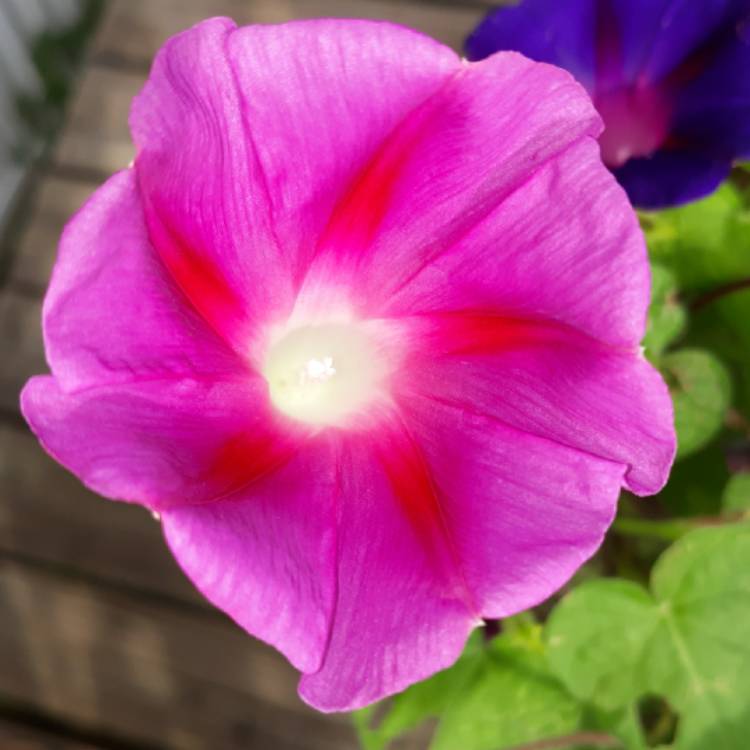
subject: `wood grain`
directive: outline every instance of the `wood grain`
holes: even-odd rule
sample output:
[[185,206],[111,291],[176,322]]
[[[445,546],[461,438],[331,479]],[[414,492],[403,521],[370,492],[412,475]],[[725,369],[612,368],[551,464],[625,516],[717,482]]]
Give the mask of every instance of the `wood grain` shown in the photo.
[[430,35],[459,51],[467,35],[491,6],[491,2],[425,2],[416,0],[112,0],[112,5],[97,35],[93,48],[94,59],[110,59],[136,66],[148,66],[157,50],[168,37],[208,17],[225,16],[233,18],[238,24],[261,23],[279,23],[302,18],[329,17],[387,20],[414,28]]
[[6,289],[0,296],[0,340],[6,353],[0,360],[0,408],[9,412],[19,412],[19,391],[31,375],[47,371],[43,350],[41,328],[41,300],[11,291]]
[[346,718],[320,715],[303,705],[296,695],[297,674],[280,655],[246,635],[228,621],[198,616],[129,595],[56,576],[7,561],[0,561],[0,664],[0,693],[83,725],[180,750],[271,748],[278,750],[352,750],[357,746]]
[[49,280],[56,255],[58,243],[65,224],[83,204],[96,188],[99,183],[57,177],[53,173],[42,180],[31,201],[28,225],[17,246],[15,260],[11,269],[12,282],[37,288],[40,295]]
[[20,428],[0,424],[0,552],[18,558],[26,558],[45,563],[72,574],[100,581],[102,585],[126,586],[145,594],[161,595],[211,610],[178,568],[164,543],[160,526],[147,511],[138,506],[105,500],[86,489],[81,482],[49,457],[30,433]]
[[105,750],[100,745],[69,739],[56,734],[52,731],[44,731],[20,724],[7,721],[0,720],[0,749],[5,750]]

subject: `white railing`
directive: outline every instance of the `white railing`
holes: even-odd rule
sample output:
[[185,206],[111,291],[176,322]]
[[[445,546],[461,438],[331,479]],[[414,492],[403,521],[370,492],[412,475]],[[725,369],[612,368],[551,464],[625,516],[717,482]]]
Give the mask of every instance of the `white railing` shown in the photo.
[[3,225],[8,210],[29,166],[28,160],[21,159],[21,147],[29,144],[28,124],[24,122],[18,111],[17,103],[20,97],[43,97],[43,86],[31,57],[32,46],[41,33],[71,26],[82,12],[83,0],[0,0],[0,230]]

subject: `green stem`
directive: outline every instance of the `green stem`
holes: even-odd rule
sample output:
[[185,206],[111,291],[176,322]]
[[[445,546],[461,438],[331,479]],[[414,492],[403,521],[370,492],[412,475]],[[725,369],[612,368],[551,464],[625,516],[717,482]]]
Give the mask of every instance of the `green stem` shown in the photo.
[[690,306],[693,311],[698,310],[717,301],[725,296],[750,288],[750,278],[746,278],[726,284],[706,293],[694,300]]
[[624,536],[656,539],[669,542],[673,542],[700,525],[686,519],[672,520],[656,520],[627,517],[617,517],[612,526],[612,531]]
[[680,519],[654,520],[650,519],[627,517],[617,517],[612,526],[612,531],[623,536],[655,539],[670,542],[675,541],[691,531],[701,528],[740,522],[750,519],[750,514],[745,512],[737,512],[719,516],[686,518]]

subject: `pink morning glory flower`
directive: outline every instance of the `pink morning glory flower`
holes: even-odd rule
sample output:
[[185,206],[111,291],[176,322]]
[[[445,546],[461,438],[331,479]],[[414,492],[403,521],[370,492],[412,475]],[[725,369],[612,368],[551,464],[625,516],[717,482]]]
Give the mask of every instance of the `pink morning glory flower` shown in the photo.
[[603,158],[628,193],[634,205],[653,209],[684,203],[710,194],[728,175],[735,160],[750,158],[750,0],[523,0],[517,4],[492,10],[467,39],[467,56],[475,61],[501,50],[516,50],[536,60],[556,64],[572,72],[590,93],[606,127],[600,139]]
[[280,649],[301,672],[300,695],[322,710],[350,709],[381,698],[452,664],[481,618],[512,615],[549,597],[597,549],[612,518],[621,486],[645,495],[663,486],[675,449],[669,392],[639,350],[649,296],[649,273],[642,237],[625,195],[598,158],[600,121],[583,89],[567,73],[508,52],[471,65],[428,37],[390,24],[327,20],[245,29],[220,19],[203,23],[167,42],[131,112],[137,160],[98,190],[65,231],[43,312],[50,375],[33,378],[22,393],[23,413],[48,451],[99,494],[144,505],[160,515],[168,546],[198,588],[249,632]]

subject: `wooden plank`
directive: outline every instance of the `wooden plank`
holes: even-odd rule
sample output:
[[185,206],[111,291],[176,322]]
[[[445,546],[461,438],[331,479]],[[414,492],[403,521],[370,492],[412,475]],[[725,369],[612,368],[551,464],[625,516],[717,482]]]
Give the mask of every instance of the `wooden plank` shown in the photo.
[[31,727],[0,720],[0,749],[5,750],[102,750],[101,746],[62,737],[50,732],[42,731]]
[[0,424],[0,552],[44,562],[83,576],[110,582],[210,608],[179,569],[164,543],[159,524],[140,506],[108,501],[87,490],[76,478],[48,457],[31,434],[19,428]]
[[0,408],[17,412],[19,408],[18,401],[21,388],[30,376],[47,370],[43,349],[41,330],[41,300],[27,297],[7,289],[0,294],[0,339],[3,343],[4,356],[0,358]]
[[145,74],[124,73],[113,69],[91,66],[86,69],[69,109],[68,121],[53,154],[53,161],[59,166],[77,169],[93,170],[105,176],[126,167],[133,157],[134,151],[128,127],[128,116],[131,102],[144,83]]
[[147,601],[140,601],[120,593],[54,577],[8,562],[0,562],[0,681],[0,693],[94,730],[167,746],[175,750],[272,748],[276,750],[355,750],[357,746],[347,717],[318,714],[302,704],[296,694],[297,675],[282,657],[226,621],[194,616]]
[[490,0],[486,3],[456,1],[451,3],[424,2],[419,0],[279,0],[146,0],[113,0],[96,36],[92,49],[94,57],[121,59],[137,65],[147,65],[166,38],[208,17],[215,16],[230,16],[240,24],[259,23],[279,23],[298,18],[330,17],[380,19],[388,20],[418,29],[459,50],[468,34],[491,5]]
[[81,206],[96,188],[97,183],[67,179],[52,175],[43,178],[31,202],[25,229],[16,248],[15,258],[11,271],[11,279],[24,285],[31,285],[38,288],[40,292],[48,283],[55,258],[59,239],[66,222]]

